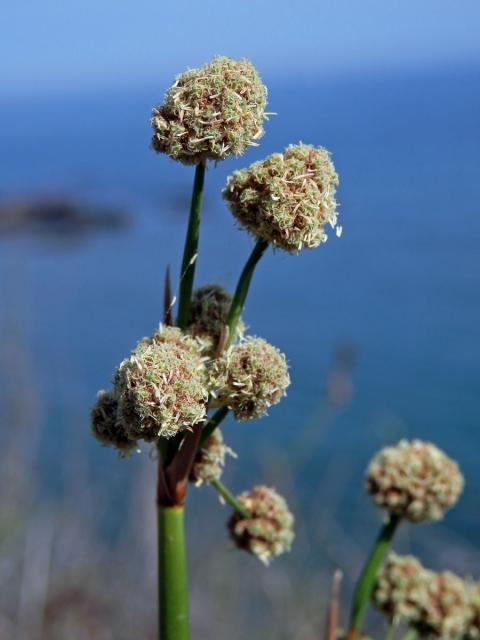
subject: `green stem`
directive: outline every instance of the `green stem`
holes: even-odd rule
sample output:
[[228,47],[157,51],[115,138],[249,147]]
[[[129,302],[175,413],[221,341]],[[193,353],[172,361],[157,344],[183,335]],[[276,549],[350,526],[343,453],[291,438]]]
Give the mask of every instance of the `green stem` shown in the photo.
[[240,503],[220,480],[212,480],[210,483],[211,485],[228,504],[236,511],[245,518],[251,518],[251,515],[247,509]]
[[229,410],[227,407],[220,407],[211,417],[203,428],[201,437],[198,449],[201,449],[202,447],[214,431],[225,418],[228,414]]
[[361,630],[365,614],[373,588],[378,570],[390,545],[391,541],[400,521],[398,516],[391,514],[388,520],[382,527],[357,583],[355,591],[351,615],[351,619],[349,635],[349,640],[354,640],[356,633]]
[[256,265],[264,253],[268,246],[268,242],[262,240],[258,240],[240,276],[230,308],[227,320],[227,325],[229,332],[226,347],[230,345],[235,338],[236,330],[238,322],[244,306],[250,283]]
[[383,637],[383,640],[392,640],[394,632],[394,621],[395,620],[391,619],[388,622],[388,624]]
[[416,639],[418,636],[418,632],[416,629],[412,628],[408,630],[402,638],[401,640],[416,640]]
[[205,165],[201,163],[196,165],[188,225],[182,262],[179,287],[179,303],[177,320],[177,324],[182,330],[188,325],[190,313],[190,308],[198,247],[201,208],[205,171]]
[[188,592],[184,524],[184,509],[178,506],[168,507],[158,505],[158,586],[159,608],[159,640],[189,640]]

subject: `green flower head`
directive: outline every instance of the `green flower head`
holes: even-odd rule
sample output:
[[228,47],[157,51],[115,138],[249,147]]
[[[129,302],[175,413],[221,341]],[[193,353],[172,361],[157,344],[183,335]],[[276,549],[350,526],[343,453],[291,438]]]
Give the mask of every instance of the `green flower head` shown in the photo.
[[118,404],[114,393],[109,391],[100,390],[97,395],[97,399],[95,404],[91,410],[91,422],[92,434],[103,446],[116,448],[122,456],[127,456],[131,450],[136,448],[137,444],[136,440],[130,438],[118,416]]
[[[192,298],[190,316],[190,322],[186,330],[201,342],[203,352],[206,356],[214,357],[218,346],[224,333],[232,298],[228,292],[220,286],[213,284],[209,284],[201,287],[194,291]],[[243,335],[244,327],[243,323],[240,319],[237,326],[237,333],[236,337]]]
[[121,363],[115,375],[115,386],[118,399],[118,410],[129,437],[153,441],[160,437],[169,437],[202,421],[205,416],[208,396],[206,370],[199,346],[191,337],[182,335],[179,329],[162,327],[153,337],[142,340],[132,354]]
[[277,349],[261,338],[248,337],[226,351],[222,357],[214,361],[211,371],[211,382],[217,405],[227,407],[231,409],[236,419],[241,421],[253,419],[265,415],[269,407],[278,403],[285,394],[290,382],[285,356]]
[[253,163],[250,167],[234,172],[228,179],[223,196],[233,214],[241,226],[248,230],[252,235],[290,253],[296,253],[304,247],[313,248],[326,241],[327,235],[325,229],[327,225],[337,229],[337,235],[341,234],[341,227],[337,227],[337,219],[335,194],[338,183],[338,178],[328,151],[323,148],[302,144],[288,146],[283,153],[278,153],[268,156],[265,160]]
[[195,459],[190,476],[190,481],[198,485],[220,479],[224,468],[226,458],[227,454],[236,457],[234,453],[224,442],[222,432],[217,428],[212,433],[198,453]]
[[188,165],[210,160],[219,161],[230,155],[239,155],[263,135],[267,91],[253,65],[245,59],[237,61],[220,56],[199,68],[186,71],[178,76],[165,95],[164,103],[153,110],[151,125],[153,129],[152,148],[159,153],[165,153],[173,159]]

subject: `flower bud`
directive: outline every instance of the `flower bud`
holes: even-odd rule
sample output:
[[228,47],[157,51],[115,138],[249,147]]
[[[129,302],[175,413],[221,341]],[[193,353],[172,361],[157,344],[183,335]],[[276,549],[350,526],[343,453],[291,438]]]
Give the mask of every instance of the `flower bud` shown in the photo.
[[190,475],[190,481],[198,485],[220,479],[222,475],[226,457],[227,455],[236,456],[232,450],[224,444],[223,436],[221,431],[218,427],[212,433],[201,448],[196,457]]
[[238,496],[238,500],[247,511],[251,514],[251,518],[246,518],[237,512],[233,513],[228,523],[228,528],[232,537],[238,548],[243,549],[257,556],[263,563],[268,565],[272,558],[290,550],[294,537],[293,527],[294,523],[294,518],[284,498],[277,493],[274,489],[263,486],[256,486],[251,491],[247,491]]
[[[337,219],[335,194],[338,183],[338,177],[328,151],[323,148],[302,144],[288,146],[283,153],[278,153],[268,156],[265,160],[253,163],[250,167],[234,172],[228,179],[227,184],[222,194],[231,211],[241,226],[248,230],[256,239],[262,239],[290,253],[297,253],[302,247],[313,248],[318,246],[328,238],[324,228],[328,224],[334,229],[337,225]],[[337,235],[341,234],[341,228],[337,227]]]
[[117,448],[122,456],[128,455],[129,451],[137,447],[137,442],[128,436],[122,423],[118,418],[117,405],[117,400],[112,392],[100,390],[97,395],[97,399],[95,404],[91,410],[91,423],[92,433],[97,440],[104,446]]
[[[209,357],[214,357],[220,341],[224,333],[232,299],[229,293],[220,286],[212,284],[201,287],[194,291],[192,298],[190,316],[190,322],[187,329],[190,334],[198,339],[202,345],[202,352]],[[243,323],[240,319],[237,326],[236,337],[243,335],[244,327]]]
[[152,147],[157,153],[166,153],[173,159],[188,165],[210,160],[219,161],[230,155],[239,155],[263,135],[263,122],[266,117],[265,111],[267,91],[253,65],[245,59],[237,61],[220,56],[199,68],[186,71],[178,76],[165,95],[164,104],[154,109],[151,120],[153,130]]
[[151,338],[143,339],[130,356],[121,363],[115,375],[115,386],[118,398],[119,414],[130,437],[152,441],[160,437],[171,437],[180,431],[191,427],[204,419],[208,396],[206,371],[199,347],[195,340],[188,336],[183,336],[178,329],[164,327]]
[[216,403],[221,406],[226,406],[231,409],[236,419],[241,421],[253,419],[263,416],[271,405],[277,404],[284,395],[290,382],[286,360],[284,355],[274,347],[261,338],[250,337],[233,346],[220,358],[214,362],[211,372],[212,384],[215,390]]
[[397,445],[384,448],[374,458],[367,469],[366,480],[366,490],[373,498],[377,506],[401,517],[416,523],[441,519],[445,511],[455,504],[463,489],[464,479],[456,463],[433,444],[417,440],[411,441],[402,440]]

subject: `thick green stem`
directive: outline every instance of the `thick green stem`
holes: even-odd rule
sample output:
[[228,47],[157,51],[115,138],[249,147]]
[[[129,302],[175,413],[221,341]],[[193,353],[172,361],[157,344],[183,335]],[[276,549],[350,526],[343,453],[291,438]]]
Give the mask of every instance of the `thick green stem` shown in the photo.
[[228,504],[236,511],[245,518],[250,519],[251,515],[247,509],[240,503],[220,480],[212,480],[210,483],[211,485]]
[[225,418],[229,414],[229,409],[226,407],[221,407],[211,416],[206,424],[203,428],[198,448],[201,449],[202,447],[214,431]]
[[167,507],[158,505],[158,586],[159,608],[159,640],[189,640],[188,592],[184,524],[184,511],[182,506]]
[[355,591],[351,615],[350,629],[348,636],[348,640],[354,640],[357,632],[361,630],[365,614],[373,588],[378,570],[389,547],[400,520],[398,516],[391,514],[388,520],[382,527],[357,583]]
[[177,325],[183,329],[188,325],[190,313],[190,308],[198,247],[202,197],[205,172],[205,165],[202,163],[196,165],[195,174],[187,232],[186,236],[180,276],[179,291],[179,303],[177,319]]
[[256,265],[264,253],[268,246],[268,242],[262,240],[258,240],[242,272],[238,282],[228,315],[227,322],[228,332],[227,347],[232,343],[235,338],[236,330],[238,322],[244,306],[250,283]]

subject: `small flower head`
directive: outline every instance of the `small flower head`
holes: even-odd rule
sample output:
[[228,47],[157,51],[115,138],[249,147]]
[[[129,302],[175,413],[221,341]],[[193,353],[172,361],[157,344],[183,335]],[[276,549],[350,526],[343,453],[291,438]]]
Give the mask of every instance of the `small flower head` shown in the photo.
[[417,440],[411,441],[401,440],[398,445],[384,448],[374,458],[367,469],[366,480],[366,490],[373,498],[377,506],[415,523],[442,519],[445,511],[455,504],[463,489],[464,479],[456,463],[433,444]]
[[267,91],[253,65],[245,59],[237,61],[220,56],[199,68],[186,71],[178,76],[165,95],[164,103],[153,110],[151,125],[153,129],[152,148],[159,153],[166,153],[173,159],[188,165],[210,160],[219,161],[230,155],[239,155],[263,135]]
[[[337,224],[337,219],[335,194],[338,183],[338,177],[328,151],[323,148],[302,144],[288,146],[283,153],[276,153],[261,161],[253,163],[250,167],[234,172],[228,179],[223,195],[237,221],[254,236],[290,253],[297,253],[302,247],[313,248],[318,246],[328,238],[324,228],[327,224],[334,228]],[[342,230],[338,226],[337,235]]]
[[127,434],[123,424],[118,417],[118,411],[117,400],[113,392],[100,390],[97,395],[97,399],[95,404],[91,410],[91,423],[92,433],[97,440],[104,446],[117,448],[121,455],[126,456],[131,450],[136,448],[137,444],[136,440],[130,438]]
[[[218,345],[224,334],[225,329],[232,298],[228,292],[220,286],[213,284],[201,287],[194,291],[192,298],[190,316],[190,322],[188,328],[189,333],[201,341],[203,348],[203,352],[210,357],[214,357]],[[240,320],[237,327],[237,337],[243,336],[244,326]]]
[[427,571],[414,556],[400,556],[394,553],[390,553],[385,563],[378,572],[372,595],[372,601],[375,607],[387,615],[389,619],[394,619],[411,624],[419,620],[426,601],[426,585],[432,576],[431,572]]
[[220,479],[223,472],[226,456],[229,455],[236,457],[234,453],[224,442],[222,432],[217,428],[212,433],[196,456],[190,475],[190,481],[198,485]]
[[218,405],[229,407],[237,420],[249,420],[263,416],[271,405],[277,404],[284,395],[290,382],[286,360],[283,354],[263,339],[254,337],[250,337],[232,346],[223,356],[215,361],[211,374]]
[[421,610],[421,615],[415,626],[418,630],[421,637],[431,637],[451,639],[462,637],[468,624],[469,611],[468,606],[467,593],[464,581],[453,573],[445,572],[438,574],[429,572],[431,576],[426,581],[426,599]]
[[119,414],[130,437],[152,441],[160,437],[171,437],[179,431],[191,427],[204,419],[208,394],[205,368],[198,344],[190,337],[181,335],[178,329],[162,328],[151,338],[142,340],[132,354],[121,363],[115,375],[115,386],[119,401]]
[[294,518],[284,498],[277,493],[274,489],[263,486],[256,486],[251,491],[247,491],[238,496],[238,500],[247,511],[252,515],[247,519],[237,512],[233,513],[228,523],[228,527],[232,538],[238,547],[256,555],[264,564],[269,564],[272,558],[290,550],[294,537]]

